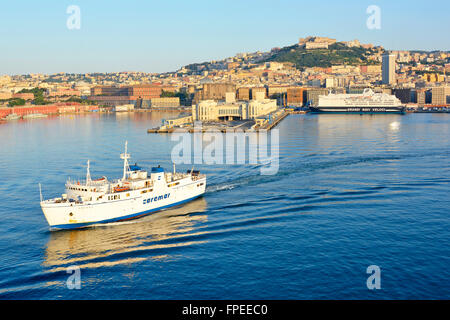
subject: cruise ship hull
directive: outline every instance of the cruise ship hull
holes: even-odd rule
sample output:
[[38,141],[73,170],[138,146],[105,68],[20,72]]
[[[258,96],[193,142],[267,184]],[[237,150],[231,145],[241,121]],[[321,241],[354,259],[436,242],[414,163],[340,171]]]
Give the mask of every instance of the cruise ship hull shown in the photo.
[[141,194],[139,190],[124,192],[120,200],[102,202],[77,204],[72,202],[68,203],[51,203],[41,202],[41,207],[49,225],[53,229],[72,229],[81,228],[97,224],[102,224],[129,220],[139,218],[161,210],[186,203],[203,195],[206,187],[206,178],[194,181],[175,187],[167,187],[163,189],[159,189],[158,192]]
[[322,113],[345,114],[405,114],[405,107],[310,107],[311,113]]

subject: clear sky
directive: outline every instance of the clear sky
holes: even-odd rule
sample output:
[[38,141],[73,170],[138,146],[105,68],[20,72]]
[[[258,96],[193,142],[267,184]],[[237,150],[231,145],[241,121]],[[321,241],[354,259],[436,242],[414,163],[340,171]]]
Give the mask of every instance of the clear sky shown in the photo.
[[[364,43],[372,43],[393,50],[450,50],[450,0],[419,1],[415,0],[323,0],[319,1],[267,0],[210,0],[206,1],[188,0],[139,0],[116,1],[112,0],[2,0],[0,7],[0,74],[52,73],[61,72],[81,73],[98,72],[133,71],[156,72],[173,71],[186,64],[225,58],[240,52],[267,51],[273,47],[291,45],[297,42],[299,37],[314,35],[334,37],[339,41],[357,39]],[[369,16],[365,11],[369,5],[377,5],[381,10],[381,29],[367,29],[366,22]],[[68,30],[66,23],[70,15],[65,12],[70,5],[77,5],[81,9],[81,29]]]

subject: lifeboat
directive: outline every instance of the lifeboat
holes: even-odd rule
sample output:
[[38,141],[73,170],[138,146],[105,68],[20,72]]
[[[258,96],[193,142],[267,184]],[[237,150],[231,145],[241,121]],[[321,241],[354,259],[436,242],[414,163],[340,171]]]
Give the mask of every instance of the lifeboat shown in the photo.
[[121,192],[130,190],[131,189],[127,186],[121,186],[123,187],[118,186],[114,188],[114,191],[117,192]]

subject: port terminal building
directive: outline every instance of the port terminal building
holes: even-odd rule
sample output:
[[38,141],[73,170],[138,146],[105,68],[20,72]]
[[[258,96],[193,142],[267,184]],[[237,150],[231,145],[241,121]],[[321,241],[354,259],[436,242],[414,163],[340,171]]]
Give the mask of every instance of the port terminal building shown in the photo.
[[205,100],[193,105],[192,108],[192,113],[193,121],[220,121],[243,120],[248,120],[257,118],[275,111],[278,109],[276,99],[266,99],[263,92],[258,92],[254,95],[254,99],[249,101],[236,100],[235,92],[228,92],[224,101]]

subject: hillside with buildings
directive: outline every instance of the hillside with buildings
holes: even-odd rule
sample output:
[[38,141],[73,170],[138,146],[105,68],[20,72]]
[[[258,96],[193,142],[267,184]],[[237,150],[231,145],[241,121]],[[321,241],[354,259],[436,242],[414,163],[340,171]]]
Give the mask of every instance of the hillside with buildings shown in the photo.
[[342,43],[334,43],[328,46],[308,49],[304,46],[298,44],[273,51],[269,58],[265,61],[287,62],[292,63],[296,68],[309,67],[330,67],[334,65],[342,65],[342,64],[355,66],[358,65],[369,65],[380,64],[376,57],[384,52],[384,49],[380,47],[374,48],[364,48],[360,46],[354,46],[350,47]]
[[[362,92],[366,88],[394,94],[401,99],[402,103],[419,106],[431,105],[440,106],[450,104],[449,87],[450,53],[441,51],[385,51],[384,47],[361,43],[357,40],[343,41],[325,37],[300,38],[296,44],[280,48],[274,48],[267,52],[260,51],[239,53],[226,59],[190,64],[173,71],[161,73],[150,73],[138,71],[75,74],[71,73],[8,75],[0,76],[0,108],[44,106],[51,107],[81,105],[87,106],[94,105],[100,108],[112,108],[123,105],[132,106],[137,109],[187,109],[206,100],[219,101],[226,100],[226,93],[234,93],[236,101],[261,101],[274,98],[279,106],[303,106],[317,103],[318,96],[326,94],[330,91],[352,93]],[[223,115],[233,118],[233,112]]]

